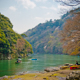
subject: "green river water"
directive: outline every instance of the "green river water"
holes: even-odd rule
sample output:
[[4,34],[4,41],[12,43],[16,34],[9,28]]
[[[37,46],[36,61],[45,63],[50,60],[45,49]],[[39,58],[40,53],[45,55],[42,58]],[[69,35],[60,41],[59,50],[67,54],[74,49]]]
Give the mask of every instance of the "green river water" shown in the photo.
[[[12,75],[19,74],[21,72],[26,72],[24,71],[31,73],[39,71],[44,71],[45,68],[50,67],[59,66],[64,64],[67,63],[75,64],[77,62],[75,61],[80,61],[80,57],[78,56],[74,56],[64,55],[60,55],[46,54],[36,54],[31,57],[26,58],[22,58],[22,62],[18,64],[15,64],[16,60],[17,59],[9,60],[0,60],[0,77],[6,75]],[[33,59],[38,59],[36,60],[31,60]]]

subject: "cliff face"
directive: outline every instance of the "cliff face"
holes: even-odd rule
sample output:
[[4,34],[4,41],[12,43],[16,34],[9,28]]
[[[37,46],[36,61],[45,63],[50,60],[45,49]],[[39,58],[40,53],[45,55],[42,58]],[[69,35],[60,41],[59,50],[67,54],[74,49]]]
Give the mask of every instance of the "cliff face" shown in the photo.
[[8,57],[11,58],[19,57],[23,57],[26,56],[27,53],[33,53],[31,44],[27,41],[20,36],[22,35],[20,35],[13,31],[15,30],[11,29],[13,28],[13,26],[9,19],[10,18],[5,17],[4,15],[0,14],[0,59],[8,59]]

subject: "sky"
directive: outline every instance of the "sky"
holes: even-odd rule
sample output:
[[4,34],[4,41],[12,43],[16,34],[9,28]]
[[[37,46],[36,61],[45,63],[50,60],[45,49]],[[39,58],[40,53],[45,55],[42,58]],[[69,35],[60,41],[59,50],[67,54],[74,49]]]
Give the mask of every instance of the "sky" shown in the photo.
[[13,25],[13,30],[18,33],[20,34],[25,32],[30,29],[34,28],[36,26],[40,23],[43,23],[47,21],[48,20],[52,19],[52,20],[56,19],[60,19],[61,15],[60,13],[60,9],[64,7],[65,6],[61,6],[60,3],[56,2],[54,1],[56,0],[0,0],[0,13],[4,15],[9,18]]

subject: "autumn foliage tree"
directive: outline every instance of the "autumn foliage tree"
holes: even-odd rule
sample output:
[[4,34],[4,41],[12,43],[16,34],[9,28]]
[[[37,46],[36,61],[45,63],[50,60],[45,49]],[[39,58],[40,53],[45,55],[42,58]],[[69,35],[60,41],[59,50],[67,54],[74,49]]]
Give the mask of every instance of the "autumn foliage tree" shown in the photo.
[[80,56],[80,14],[75,14],[75,15],[72,19],[68,19],[64,25],[63,29],[60,33],[61,37],[61,42],[63,42],[63,48],[65,49],[65,53],[67,53],[71,55],[74,55],[79,54]]

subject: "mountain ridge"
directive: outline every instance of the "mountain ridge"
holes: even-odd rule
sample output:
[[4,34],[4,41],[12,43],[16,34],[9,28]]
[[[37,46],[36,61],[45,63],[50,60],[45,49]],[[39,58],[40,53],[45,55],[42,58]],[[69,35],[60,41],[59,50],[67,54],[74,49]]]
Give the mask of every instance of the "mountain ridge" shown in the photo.
[[[52,19],[49,20],[51,21],[47,21],[44,23],[40,23],[32,29],[31,29],[24,33],[29,37],[24,38],[27,40],[32,44],[33,49],[34,53],[47,53],[58,54],[56,53],[60,54],[64,53],[64,51],[62,47],[62,43],[60,41],[59,31],[63,29],[63,25],[64,25],[67,19],[70,19],[74,17],[74,14],[72,14],[69,12],[68,12],[60,17],[62,18],[60,19],[59,19],[52,21]],[[78,10],[80,9],[79,7]]]

